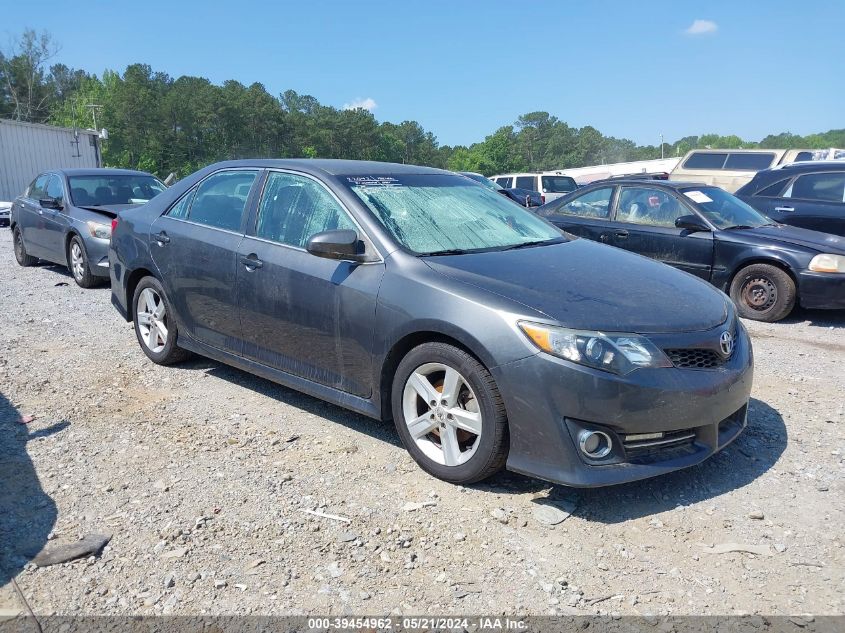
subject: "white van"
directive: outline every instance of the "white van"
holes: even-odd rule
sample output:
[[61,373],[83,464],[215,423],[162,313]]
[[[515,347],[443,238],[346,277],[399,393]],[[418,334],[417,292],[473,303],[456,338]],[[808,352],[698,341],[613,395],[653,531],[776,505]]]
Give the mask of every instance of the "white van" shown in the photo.
[[829,152],[825,150],[797,149],[786,150],[782,149],[696,149],[687,153],[670,174],[669,180],[678,181],[691,181],[717,186],[731,193],[748,183],[758,171],[793,162],[819,159],[823,153],[826,158]]
[[565,175],[560,171],[548,171],[537,173],[515,173],[495,175],[488,178],[505,188],[521,188],[541,193],[543,204],[558,198],[579,188],[572,177]]

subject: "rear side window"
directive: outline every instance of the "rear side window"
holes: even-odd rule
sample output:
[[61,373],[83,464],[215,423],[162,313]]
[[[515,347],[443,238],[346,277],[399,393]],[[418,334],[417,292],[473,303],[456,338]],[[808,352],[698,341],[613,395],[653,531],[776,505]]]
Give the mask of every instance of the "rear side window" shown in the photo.
[[589,218],[605,219],[609,217],[610,211],[610,204],[614,187],[607,187],[594,190],[578,197],[568,203],[557,208],[553,213]]
[[683,169],[722,169],[728,156],[728,153],[710,152],[694,152],[683,164]]
[[[257,176],[257,171],[228,171],[215,174],[203,181],[196,190],[188,215],[190,221],[208,226],[231,231],[239,231],[241,224],[241,219],[246,203],[249,191]],[[244,185],[250,185],[245,190]]]
[[742,170],[757,171],[768,168],[774,162],[775,156],[773,153],[763,152],[758,153],[730,153],[725,164],[724,169],[729,170]]
[[191,203],[196,192],[196,188],[194,188],[185,195],[174,205],[168,210],[167,215],[179,219],[187,219],[191,204]]
[[544,192],[555,193],[567,193],[576,190],[577,186],[573,178],[566,176],[542,176],[542,187]]
[[533,176],[521,176],[516,178],[515,187],[529,190],[536,191],[536,178]]
[[355,229],[355,225],[341,206],[322,185],[309,178],[292,174],[276,172],[269,174],[260,205],[255,236],[292,246],[304,248],[311,236],[324,231],[342,229]]
[[760,190],[754,195],[764,197],[779,197],[782,193],[790,179],[786,179],[783,179]]
[[496,183],[498,184],[504,188],[511,188],[511,184],[510,184],[512,179],[509,177],[500,177],[495,179]]
[[837,203],[845,203],[845,172],[829,172],[825,173],[809,174],[798,177],[784,195],[786,197]]

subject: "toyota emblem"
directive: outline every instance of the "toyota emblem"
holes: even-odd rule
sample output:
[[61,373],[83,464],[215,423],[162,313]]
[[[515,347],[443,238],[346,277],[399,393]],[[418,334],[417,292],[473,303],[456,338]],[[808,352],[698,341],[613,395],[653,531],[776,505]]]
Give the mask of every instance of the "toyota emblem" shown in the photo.
[[734,347],[734,337],[730,331],[724,331],[721,335],[719,340],[720,344],[720,348],[722,353],[726,358],[731,355]]

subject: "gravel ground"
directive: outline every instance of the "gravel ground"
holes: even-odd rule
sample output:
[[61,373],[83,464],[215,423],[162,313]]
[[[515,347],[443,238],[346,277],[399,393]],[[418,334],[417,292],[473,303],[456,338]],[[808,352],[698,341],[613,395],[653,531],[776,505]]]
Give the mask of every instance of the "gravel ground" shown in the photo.
[[[37,614],[418,614],[422,613],[565,614],[845,614],[844,519],[845,313],[801,312],[780,324],[748,323],[756,350],[756,378],[747,431],[729,448],[702,465],[650,481],[596,490],[574,490],[503,472],[488,484],[460,488],[437,481],[418,469],[399,444],[393,428],[202,358],[171,369],[155,366],[140,352],[131,329],[110,306],[108,288],[81,291],[63,269],[46,265],[23,270],[14,262],[9,231],[0,230],[0,313],[4,329],[0,355],[0,615],[22,608],[11,588],[13,576]],[[93,532],[113,535],[101,556],[37,569],[22,552],[74,541]],[[553,526],[543,521],[550,503],[565,520]],[[347,521],[315,516],[306,510],[338,515]]]

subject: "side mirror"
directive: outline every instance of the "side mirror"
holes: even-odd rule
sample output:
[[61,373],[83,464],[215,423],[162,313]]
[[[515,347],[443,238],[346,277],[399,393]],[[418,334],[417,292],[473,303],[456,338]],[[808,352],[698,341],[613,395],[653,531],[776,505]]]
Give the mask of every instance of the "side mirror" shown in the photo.
[[699,232],[710,231],[710,228],[698,216],[690,214],[678,217],[675,221],[675,227],[684,230],[692,232]]
[[49,209],[59,210],[63,208],[63,206],[60,200],[52,198],[43,198],[39,200],[39,203],[42,208]]
[[360,241],[357,232],[353,230],[331,230],[318,233],[311,236],[308,241],[306,247],[307,252],[315,256],[330,259],[358,262],[365,261],[365,255]]

